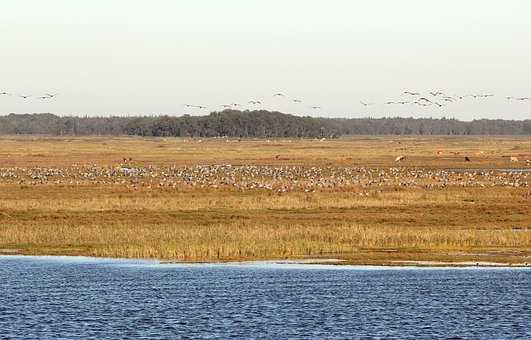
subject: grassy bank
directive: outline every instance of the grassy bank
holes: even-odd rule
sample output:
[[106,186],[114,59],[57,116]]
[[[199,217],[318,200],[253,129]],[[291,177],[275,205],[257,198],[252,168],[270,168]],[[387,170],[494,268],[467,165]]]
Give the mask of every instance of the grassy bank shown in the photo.
[[[358,155],[352,166],[396,167],[394,148],[377,147],[383,145],[407,145],[407,160],[420,172],[429,172],[429,177],[446,177],[446,173],[432,174],[430,166],[418,167],[424,156],[443,167],[459,162],[464,167],[526,167],[525,163],[515,164],[502,156],[517,154],[522,158],[531,153],[530,139],[503,139],[496,145],[483,146],[478,139],[385,139],[326,141],[257,141],[229,142],[218,140],[199,141],[123,139],[97,139],[104,148],[100,154],[94,139],[3,139],[0,149],[4,177],[0,179],[0,253],[59,254],[162,259],[172,261],[216,261],[318,257],[344,259],[347,263],[388,264],[406,260],[458,261],[491,261],[509,263],[531,262],[531,197],[526,174],[519,175],[518,181],[510,174],[482,178],[466,175],[466,182],[449,181],[444,186],[431,186],[415,178],[419,173],[391,173],[399,180],[375,182],[372,177],[358,183],[334,176],[336,167],[345,167],[346,158]],[[69,168],[74,162],[112,167],[121,166],[124,157],[133,157],[134,167],[177,166],[207,163],[207,154],[219,157],[212,162],[256,164],[270,163],[285,166],[296,160],[304,166],[327,167],[326,179],[337,178],[337,184],[305,191],[296,187],[292,190],[244,189],[230,185],[203,185],[203,178],[196,178],[198,185],[174,181],[172,186],[160,185],[161,170],[138,178],[96,171],[83,177]],[[28,169],[43,172],[42,167],[67,170],[48,174],[38,181],[28,177]],[[457,156],[473,152],[485,159],[464,163]],[[162,152],[157,144],[173,146]],[[235,153],[230,152],[232,142],[237,145]],[[375,148],[372,157],[366,144]],[[171,174],[165,174],[165,183],[171,179]],[[249,181],[242,176],[234,181]],[[25,167],[23,172],[12,167]]]

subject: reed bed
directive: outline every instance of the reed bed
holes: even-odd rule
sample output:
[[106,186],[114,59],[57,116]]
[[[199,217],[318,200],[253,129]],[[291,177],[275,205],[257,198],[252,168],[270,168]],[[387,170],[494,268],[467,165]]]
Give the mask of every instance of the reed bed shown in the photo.
[[290,225],[269,225],[238,223],[225,223],[217,225],[197,225],[184,227],[177,225],[155,225],[151,226],[130,224],[109,226],[84,226],[70,225],[13,227],[0,229],[0,238],[4,247],[11,245],[24,246],[30,251],[36,249],[43,251],[67,251],[73,254],[81,254],[106,257],[151,258],[190,261],[228,260],[311,257],[325,255],[349,259],[349,255],[361,251],[380,249],[393,249],[399,251],[468,251],[476,249],[494,248],[529,249],[531,233],[529,230],[491,229],[476,230],[467,228],[442,230],[434,227],[376,227],[342,224],[332,226]]

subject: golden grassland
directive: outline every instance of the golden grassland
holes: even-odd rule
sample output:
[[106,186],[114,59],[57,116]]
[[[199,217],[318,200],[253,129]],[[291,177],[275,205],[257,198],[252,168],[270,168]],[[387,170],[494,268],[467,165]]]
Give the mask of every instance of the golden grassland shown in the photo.
[[[47,182],[43,184],[29,185],[0,179],[0,253],[89,255],[111,257],[154,258],[171,261],[222,261],[264,259],[333,258],[361,264],[395,264],[403,260],[462,261],[488,261],[518,264],[528,262],[531,254],[531,190],[529,186],[459,187],[429,188],[420,186],[340,187],[309,192],[293,191],[282,193],[265,190],[237,190],[233,188],[192,187],[181,185],[170,187],[117,185],[100,182],[75,184]],[[0,168],[23,167],[69,167],[73,164],[94,164],[100,166],[116,166],[125,158],[132,158],[135,165],[181,166],[198,164],[285,165],[344,167],[396,167],[394,160],[398,154],[407,158],[398,166],[421,169],[468,168],[488,169],[529,168],[524,161],[531,158],[531,137],[365,137],[334,140],[249,140],[105,137],[67,138],[10,136],[0,138]],[[518,157],[519,162],[511,162],[509,156]],[[464,162],[465,155],[471,158],[471,162]]]

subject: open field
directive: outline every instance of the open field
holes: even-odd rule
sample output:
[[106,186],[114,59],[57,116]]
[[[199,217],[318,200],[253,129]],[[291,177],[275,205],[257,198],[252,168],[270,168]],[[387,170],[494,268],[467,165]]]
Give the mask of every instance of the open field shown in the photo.
[[[397,264],[401,261],[479,261],[519,264],[531,262],[531,189],[529,185],[531,150],[531,137],[373,137],[332,140],[250,140],[105,137],[65,138],[15,136],[0,138],[0,253],[55,254],[156,258],[171,261],[219,261],[260,259],[333,258],[344,259],[346,263]],[[406,156],[400,163],[395,162],[396,156]]]

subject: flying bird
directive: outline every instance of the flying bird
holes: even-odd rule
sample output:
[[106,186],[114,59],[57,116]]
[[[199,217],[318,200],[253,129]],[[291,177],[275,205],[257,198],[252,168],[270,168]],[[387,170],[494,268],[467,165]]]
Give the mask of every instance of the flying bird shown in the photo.
[[276,93],[272,96],[275,97],[284,97],[286,96],[282,93]]
[[28,95],[19,95],[20,98],[27,99],[32,96]]
[[298,99],[293,99],[292,101],[296,103],[302,103],[302,101]]
[[321,109],[321,106],[312,106],[309,108],[314,109]]
[[421,94],[417,92],[408,91],[404,91],[403,94],[408,95],[416,96]]
[[444,94],[444,93],[440,91],[434,91],[432,92],[428,92],[433,96],[445,95]]
[[0,92],[0,95],[12,95],[10,93],[6,92]]
[[56,92],[56,94],[52,94],[46,93],[44,94],[50,98],[52,98],[58,95]]
[[372,105],[375,103],[371,103],[360,101],[361,104],[366,107],[367,106]]

